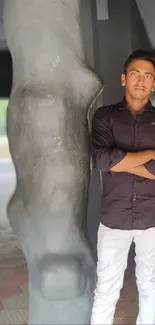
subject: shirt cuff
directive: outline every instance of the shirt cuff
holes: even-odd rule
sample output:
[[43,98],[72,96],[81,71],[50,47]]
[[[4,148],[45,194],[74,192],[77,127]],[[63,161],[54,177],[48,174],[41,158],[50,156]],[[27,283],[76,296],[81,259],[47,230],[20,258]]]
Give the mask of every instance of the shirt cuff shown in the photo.
[[153,160],[150,161],[144,164],[145,167],[148,171],[149,172],[153,175],[155,176],[155,161]]
[[115,148],[111,151],[110,160],[111,160],[110,164],[110,168],[108,169],[110,169],[119,163],[123,160],[127,153],[126,151],[116,148]]

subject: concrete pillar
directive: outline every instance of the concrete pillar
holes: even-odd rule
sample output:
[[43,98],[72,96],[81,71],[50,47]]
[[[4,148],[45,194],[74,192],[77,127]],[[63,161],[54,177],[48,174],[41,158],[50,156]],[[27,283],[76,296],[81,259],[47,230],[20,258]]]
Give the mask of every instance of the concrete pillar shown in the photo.
[[155,32],[154,34],[155,28],[155,18],[154,20],[155,12],[155,1],[153,0],[149,0],[148,2],[141,0],[136,0],[136,1],[139,11],[143,24],[143,25],[145,28],[146,34],[148,38],[148,40],[150,44],[146,44],[145,47],[147,49],[151,49],[151,47],[154,51],[155,47]]
[[4,13],[4,22],[7,41],[13,60],[13,85],[8,110],[8,134],[10,150],[16,171],[16,187],[8,206],[8,217],[13,228],[18,237],[28,265],[29,275],[29,324],[89,324],[91,308],[95,276],[95,268],[83,227],[86,222],[87,201],[89,180],[89,158],[87,116],[88,110],[103,88],[99,80],[90,69],[85,66],[85,53],[81,35],[80,20],[80,0],[64,0],[25,0],[5,0]]

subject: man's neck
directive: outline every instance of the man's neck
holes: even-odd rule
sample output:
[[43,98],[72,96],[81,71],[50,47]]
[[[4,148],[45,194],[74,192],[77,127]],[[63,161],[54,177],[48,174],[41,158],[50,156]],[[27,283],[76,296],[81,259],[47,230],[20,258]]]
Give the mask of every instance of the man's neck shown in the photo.
[[135,115],[143,109],[148,102],[149,99],[147,98],[146,100],[146,98],[143,100],[141,100],[137,99],[139,100],[130,97],[130,96],[126,94],[125,98],[129,109],[133,115]]

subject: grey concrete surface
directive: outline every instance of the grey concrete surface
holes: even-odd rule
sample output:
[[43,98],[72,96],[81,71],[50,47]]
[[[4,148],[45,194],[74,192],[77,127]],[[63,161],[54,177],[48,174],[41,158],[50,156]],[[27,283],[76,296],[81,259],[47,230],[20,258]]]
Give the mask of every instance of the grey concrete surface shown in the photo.
[[137,5],[142,19],[144,24],[147,35],[148,38],[151,45],[154,50],[155,48],[155,38],[154,34],[155,28],[155,18],[154,20],[155,14],[155,2],[154,0],[150,0],[146,2],[147,1],[141,0],[136,0]]

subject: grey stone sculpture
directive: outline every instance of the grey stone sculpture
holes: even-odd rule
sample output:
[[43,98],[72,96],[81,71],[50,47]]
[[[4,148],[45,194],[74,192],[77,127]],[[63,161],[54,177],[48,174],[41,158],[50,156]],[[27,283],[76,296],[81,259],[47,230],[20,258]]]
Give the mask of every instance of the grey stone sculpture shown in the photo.
[[8,134],[10,150],[15,167],[17,183],[15,191],[8,205],[8,215],[11,225],[18,237],[27,262],[29,275],[29,324],[89,324],[95,275],[95,267],[83,229],[86,219],[90,161],[88,145],[88,136],[87,113],[90,106],[102,90],[102,86],[99,80],[95,75],[85,64],[85,55],[82,41],[79,16],[80,8],[80,0],[55,0],[5,0],[4,11],[4,23],[7,42],[12,55],[13,63],[13,85],[8,110]]

